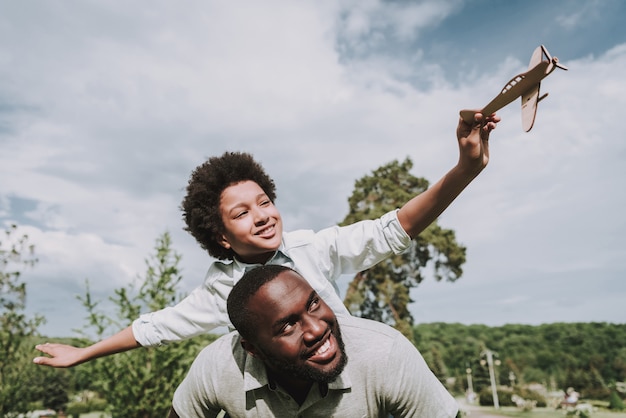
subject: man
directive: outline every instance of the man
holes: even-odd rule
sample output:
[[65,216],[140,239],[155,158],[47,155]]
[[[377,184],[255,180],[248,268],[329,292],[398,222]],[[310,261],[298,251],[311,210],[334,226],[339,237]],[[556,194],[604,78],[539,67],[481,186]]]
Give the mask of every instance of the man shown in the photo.
[[302,276],[290,268],[277,265],[266,265],[249,270],[232,290],[227,301],[228,316],[238,332],[225,335],[204,349],[195,360],[188,374],[175,393],[170,417],[216,417],[222,409],[231,417],[389,417],[454,417],[458,411],[457,403],[431,372],[416,348],[400,333],[387,325],[365,319],[335,314]]

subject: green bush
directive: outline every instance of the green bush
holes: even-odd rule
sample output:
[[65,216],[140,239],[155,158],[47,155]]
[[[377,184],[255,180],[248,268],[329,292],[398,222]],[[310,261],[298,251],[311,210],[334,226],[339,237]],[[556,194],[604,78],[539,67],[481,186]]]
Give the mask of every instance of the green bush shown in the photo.
[[536,401],[536,407],[547,407],[547,402],[545,397],[539,393],[535,391],[525,388],[519,387],[515,387],[514,393],[523,398],[527,400]]
[[88,403],[86,402],[71,402],[67,404],[67,406],[66,411],[65,411],[68,416],[77,417],[85,413],[90,412],[90,408]]
[[[536,407],[546,407],[547,403],[545,397],[535,391],[530,390],[526,388],[518,387],[514,389],[507,387],[498,387],[497,392],[499,404],[501,406],[516,406],[512,399],[512,395],[517,395],[526,400],[536,401]],[[493,400],[491,387],[484,387],[479,394],[479,404],[482,406],[493,406]]]
[[107,409],[107,404],[106,400],[99,398],[94,398],[86,401],[82,401],[72,402],[68,403],[66,410],[67,416],[78,417],[82,414],[85,414],[91,412],[103,411]]
[[94,398],[96,399],[92,399],[89,403],[89,408],[90,406],[89,412],[98,411],[103,411],[107,409],[108,404],[106,400],[101,398]]
[[612,410],[620,411],[624,409],[625,407],[624,403],[620,396],[617,392],[616,390],[612,390],[610,394],[609,400],[609,404],[608,408]]
[[[500,406],[515,406],[515,404],[512,400],[513,391],[511,389],[499,387],[497,390],[498,401]],[[482,406],[494,406],[494,405],[491,387],[485,387],[480,391],[479,396],[479,404]]]

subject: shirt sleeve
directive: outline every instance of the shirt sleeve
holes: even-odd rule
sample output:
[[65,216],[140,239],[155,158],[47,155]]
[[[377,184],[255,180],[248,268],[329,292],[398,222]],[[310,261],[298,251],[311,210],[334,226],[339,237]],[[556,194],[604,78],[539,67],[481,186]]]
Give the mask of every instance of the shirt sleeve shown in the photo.
[[144,314],[134,321],[132,325],[133,334],[137,342],[145,347],[157,346],[190,338],[200,334],[209,332],[220,326],[231,326],[226,309],[226,297],[224,293],[228,292],[232,287],[232,283],[216,283],[213,277],[223,277],[223,272],[213,264],[209,270],[204,284],[194,290],[185,298],[175,306],[169,307],[150,313]]
[[[217,417],[222,409],[217,403],[217,397],[212,384],[212,378],[216,375],[216,370],[212,370],[211,365],[211,357],[215,361],[216,351],[210,344],[197,357],[194,361],[186,377],[177,388],[173,396],[172,405],[178,416],[182,418],[192,418]],[[221,345],[221,341],[219,340],[213,343],[217,347]]]
[[392,353],[388,359],[385,376],[385,382],[381,389],[385,394],[388,411],[395,417],[414,417],[451,418],[455,417],[458,411],[458,403],[431,371],[420,353],[406,338],[399,336],[394,343]]
[[394,210],[375,220],[360,221],[347,226],[329,228],[318,233],[317,242],[320,261],[326,260],[328,264],[324,267],[330,272],[329,277],[335,278],[343,274],[350,274],[367,269],[393,254],[400,254],[410,247],[411,238],[401,226],[397,217],[397,210]]

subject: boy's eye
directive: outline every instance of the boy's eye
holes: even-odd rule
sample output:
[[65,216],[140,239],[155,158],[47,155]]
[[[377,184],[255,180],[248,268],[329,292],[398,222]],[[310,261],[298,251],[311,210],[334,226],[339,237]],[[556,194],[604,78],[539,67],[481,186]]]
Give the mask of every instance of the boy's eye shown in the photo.
[[270,200],[263,200],[260,204],[260,206],[267,206],[272,203],[271,202]]

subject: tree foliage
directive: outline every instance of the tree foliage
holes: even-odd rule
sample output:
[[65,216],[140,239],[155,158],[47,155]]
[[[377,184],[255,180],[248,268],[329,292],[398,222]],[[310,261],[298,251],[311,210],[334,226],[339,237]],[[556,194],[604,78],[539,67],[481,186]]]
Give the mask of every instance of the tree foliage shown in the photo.
[[[416,288],[431,273],[436,280],[456,281],[462,274],[462,266],[466,259],[465,254],[466,248],[457,243],[454,231],[442,228],[435,221],[413,241],[409,250],[403,254],[394,256],[365,271],[358,273],[349,285],[344,302],[352,314],[390,324],[400,330],[410,338],[413,318],[409,310],[409,304],[413,302],[410,296],[411,289]],[[428,180],[411,175],[412,161],[408,158],[401,163],[396,160],[382,166],[355,182],[354,190],[349,200],[350,211],[341,224],[345,225],[366,219],[374,219],[401,206],[415,196],[427,190],[429,186]]]
[[32,399],[32,388],[28,379],[30,359],[24,347],[29,337],[35,334],[38,326],[42,323],[43,318],[39,316],[29,317],[25,314],[26,294],[26,283],[22,277],[22,270],[34,266],[37,261],[34,255],[34,246],[30,244],[28,236],[24,234],[20,234],[16,225],[11,225],[4,231],[4,235],[0,239],[0,416],[9,417],[13,414],[27,411],[29,403]]
[[[461,381],[467,381],[466,370],[471,367],[474,390],[478,393],[489,386],[489,378],[486,366],[480,364],[480,353],[487,347],[496,353],[501,364],[495,368],[498,385],[523,385],[538,383],[555,390],[572,387],[589,399],[609,399],[611,383],[626,381],[626,324],[592,323],[557,323],[534,326],[509,324],[499,327],[489,327],[485,325],[468,325],[444,323],[414,325],[414,341],[434,371],[447,370],[448,377],[455,377]],[[439,358],[433,358],[430,354],[434,346],[438,349]],[[511,380],[512,372],[515,380]]]
[[[175,389],[182,379],[199,350],[213,339],[209,336],[177,343],[167,347],[151,348],[142,348],[108,357],[80,366],[89,368],[92,376],[97,377],[94,388],[98,390],[107,401],[113,417],[140,418],[163,416],[167,415]],[[169,234],[165,233],[156,240],[155,253],[146,260],[147,270],[144,278],[140,278],[137,284],[117,289],[111,299],[116,306],[117,320],[109,318],[98,310],[99,301],[93,301],[88,286],[85,296],[80,298],[88,313],[89,327],[96,332],[99,340],[105,337],[108,330],[112,328],[116,331],[131,324],[141,312],[157,310],[178,302],[182,297],[177,291],[177,286],[182,278],[178,266],[181,256],[173,251]]]

